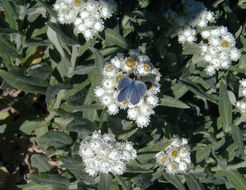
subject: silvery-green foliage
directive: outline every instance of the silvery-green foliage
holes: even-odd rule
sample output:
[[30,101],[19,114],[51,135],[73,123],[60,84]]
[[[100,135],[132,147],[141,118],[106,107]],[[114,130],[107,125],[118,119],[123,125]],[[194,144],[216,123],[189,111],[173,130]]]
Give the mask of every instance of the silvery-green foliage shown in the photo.
[[[73,24],[58,24],[57,19],[57,13],[54,8],[55,0],[0,0],[0,64],[1,89],[6,93],[1,95],[1,101],[16,110],[20,116],[14,127],[10,125],[1,125],[0,134],[17,133],[28,137],[35,150],[29,159],[29,173],[26,180],[27,184],[17,184],[12,187],[6,186],[0,189],[56,189],[73,190],[77,189],[122,190],[158,189],[201,190],[229,189],[246,190],[245,133],[246,111],[246,102],[243,82],[246,72],[246,35],[245,12],[246,4],[245,0],[231,1],[222,0],[214,1],[203,1],[208,11],[213,11],[213,23],[206,22],[208,26],[191,31],[192,39],[179,38],[181,25],[171,21],[167,15],[169,9],[177,13],[183,9],[179,0],[168,1],[158,0],[116,0],[118,6],[111,18],[104,21],[104,30],[100,29],[94,38],[90,37],[86,40],[80,32],[75,32]],[[126,56],[132,54],[132,49],[137,49],[142,54],[149,56],[152,64],[162,75],[160,79],[159,105],[155,107],[148,126],[144,128],[138,128],[134,122],[128,119],[126,111],[121,110],[115,115],[110,115],[95,95],[95,88],[101,85],[103,77],[102,68],[114,57],[120,53]],[[121,175],[101,173],[95,177],[89,176],[79,152],[81,142],[100,129],[102,134],[114,134],[116,140],[120,142],[131,142],[137,153],[137,158],[126,163],[125,173]],[[235,39],[235,45],[241,52],[241,57],[209,76],[206,71],[208,63],[201,58],[200,46],[193,42],[203,37],[198,35],[203,31],[211,30],[219,26],[226,26]],[[187,139],[189,166],[185,172],[177,173],[167,172],[165,168],[156,161],[156,154],[162,151],[168,151],[173,138]],[[20,90],[27,94],[38,96],[42,101],[38,107],[29,104],[20,97],[12,97],[7,91],[14,88]],[[180,44],[179,41],[191,42]],[[161,163],[161,158],[157,156]]]

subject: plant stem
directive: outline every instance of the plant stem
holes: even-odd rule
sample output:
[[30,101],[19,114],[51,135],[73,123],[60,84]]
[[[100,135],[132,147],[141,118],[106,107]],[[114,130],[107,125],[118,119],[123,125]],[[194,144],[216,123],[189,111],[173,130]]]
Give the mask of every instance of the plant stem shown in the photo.
[[104,107],[100,116],[99,127],[99,129],[101,129],[103,120],[104,114],[107,109],[108,108]]

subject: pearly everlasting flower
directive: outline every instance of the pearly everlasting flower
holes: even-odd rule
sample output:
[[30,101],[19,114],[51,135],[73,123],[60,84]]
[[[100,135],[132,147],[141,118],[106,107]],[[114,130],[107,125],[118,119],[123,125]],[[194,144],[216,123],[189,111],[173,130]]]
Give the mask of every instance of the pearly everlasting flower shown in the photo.
[[184,43],[186,42],[190,43],[194,43],[192,42],[196,41],[196,31],[193,29],[189,27],[187,27],[185,28],[178,33],[178,41],[183,44]]
[[208,75],[213,75],[217,72],[215,71],[221,69],[226,69],[230,66],[232,61],[238,61],[239,58],[241,54],[239,50],[235,47],[235,40],[232,34],[228,32],[227,28],[223,26],[210,30],[203,30],[201,33],[202,40],[200,43],[201,56],[204,61],[208,63],[208,67],[204,70],[206,71]]
[[165,169],[167,173],[171,174],[182,173],[186,172],[190,167],[191,163],[190,154],[190,148],[189,148],[187,139],[182,138],[182,139],[175,137],[170,144],[170,145],[163,150],[156,154],[155,156],[157,163],[163,166],[164,166]]
[[246,79],[242,79],[241,81],[240,79],[239,93],[239,97],[246,97]]
[[112,15],[115,11],[117,7],[117,4],[112,0],[98,0],[100,1],[93,0],[89,0],[85,1],[81,0],[57,0],[55,4],[54,3],[54,8],[58,13],[58,21],[62,24],[69,24],[74,23],[76,33],[82,33],[86,40],[88,40],[92,38],[96,35],[96,33],[103,31],[104,27],[104,20],[111,17]]
[[[135,54],[130,57],[125,57],[121,55],[116,56],[110,60],[110,62],[105,65],[102,71],[103,79],[101,85],[95,88],[95,94],[98,98],[102,104],[108,108],[107,110],[109,114],[114,115],[118,113],[119,109],[127,110],[127,115],[128,119],[135,121],[138,127],[147,127],[150,121],[150,116],[154,113],[153,109],[157,106],[159,101],[157,95],[160,90],[160,85],[159,83],[161,75],[157,69],[153,67],[148,56],[139,54]],[[128,80],[135,84],[136,81],[142,85],[139,89],[132,89],[132,86],[129,87],[127,92],[123,92],[127,86],[119,90],[119,82],[122,80]],[[126,98],[121,101],[119,97],[121,93],[126,93]],[[137,90],[143,91],[141,96],[138,94],[131,94],[134,93],[139,93]],[[132,101],[132,97],[134,97],[134,102]]]
[[169,9],[166,13],[165,16],[168,21],[173,24],[175,24],[182,27],[187,26],[189,26],[195,28],[197,27],[202,28],[207,26],[209,22],[213,22],[215,20],[214,15],[214,13],[210,11],[208,11],[203,2],[192,0],[182,0],[181,3],[181,10],[177,11],[180,13],[178,15],[178,13],[174,11]]
[[236,106],[239,110],[241,113],[242,114],[246,114],[246,102],[244,101],[238,101],[237,103],[236,101]]
[[82,158],[85,165],[85,171],[91,176],[96,176],[100,173],[108,174],[110,172],[117,175],[122,175],[126,168],[126,162],[136,159],[137,155],[136,156],[136,151],[133,147],[132,142],[116,142],[114,134],[106,134],[102,135],[100,131],[94,131],[92,135],[87,137],[80,143],[79,154]]

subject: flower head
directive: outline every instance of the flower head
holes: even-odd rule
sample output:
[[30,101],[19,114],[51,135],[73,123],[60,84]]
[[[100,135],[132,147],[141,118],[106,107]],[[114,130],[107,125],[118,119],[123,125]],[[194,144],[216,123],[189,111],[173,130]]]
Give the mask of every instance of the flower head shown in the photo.
[[228,32],[227,28],[223,26],[210,30],[204,30],[201,32],[202,42],[200,43],[201,55],[201,56],[204,61],[208,63],[208,67],[204,70],[206,71],[208,75],[214,75],[216,70],[222,69],[226,69],[230,66],[232,61],[238,61],[239,58],[241,54],[239,50],[235,47],[235,40],[232,34]]
[[126,168],[126,162],[137,158],[136,151],[133,147],[131,142],[117,142],[113,134],[106,134],[102,135],[100,131],[94,131],[92,135],[87,137],[80,143],[79,154],[82,158],[85,165],[85,171],[91,176],[96,176],[100,173],[104,173],[106,174],[110,172],[114,174],[121,175],[123,174]]
[[108,1],[104,0],[94,1],[96,0],[89,0],[85,1],[81,0],[57,0],[55,4],[54,3],[54,8],[58,13],[58,21],[62,24],[69,24],[74,23],[76,33],[82,33],[86,40],[88,40],[92,38],[96,35],[96,33],[103,31],[104,27],[104,20],[111,17],[112,15],[115,11],[117,7],[117,4],[112,0]]
[[182,173],[186,172],[190,167],[191,163],[190,154],[190,148],[189,148],[187,139],[182,138],[182,140],[176,137],[172,139],[172,141],[169,146],[155,155],[155,156],[157,163],[163,166],[164,166],[166,171],[171,174]]
[[[150,120],[150,115],[154,114],[153,108],[158,105],[158,99],[157,94],[160,90],[160,86],[159,82],[160,78],[160,74],[158,70],[153,67],[148,56],[139,54],[129,57],[125,57],[119,54],[119,55],[111,59],[109,64],[108,62],[102,70],[103,79],[101,85],[95,88],[95,94],[99,99],[102,104],[108,108],[107,110],[109,114],[113,115],[118,113],[119,109],[128,109],[127,113],[127,117],[131,120],[135,120],[138,127],[145,127],[149,124]],[[126,82],[122,81],[125,80]]]

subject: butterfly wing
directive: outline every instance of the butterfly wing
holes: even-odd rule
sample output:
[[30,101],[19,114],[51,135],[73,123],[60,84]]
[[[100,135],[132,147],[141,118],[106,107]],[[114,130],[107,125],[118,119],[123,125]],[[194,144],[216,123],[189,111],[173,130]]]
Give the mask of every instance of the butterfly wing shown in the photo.
[[118,84],[118,90],[121,90],[127,87],[132,85],[133,81],[132,79],[127,77],[122,77],[124,78],[121,78]]
[[147,89],[147,86],[145,85],[146,84],[140,81],[134,81],[134,82],[130,91],[129,97],[130,101],[133,105],[137,104],[142,96],[143,96]]
[[121,79],[120,80],[118,84],[118,88],[120,91],[119,95],[118,96],[118,101],[121,102],[127,100],[129,97],[132,87],[134,81],[131,78],[125,77]]
[[121,90],[118,96],[118,101],[121,102],[122,102],[128,99],[129,97],[130,91],[131,93],[132,85],[130,85],[126,87]]

